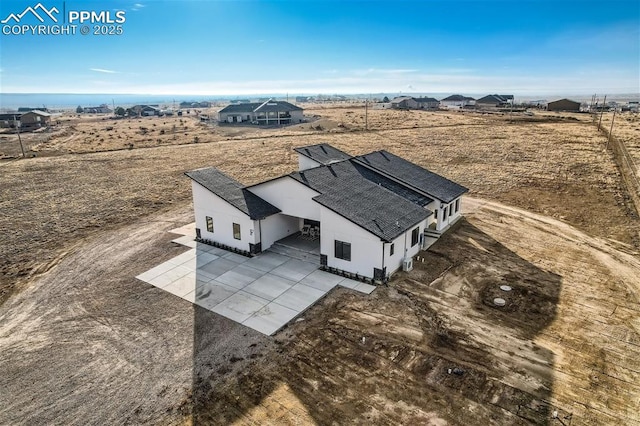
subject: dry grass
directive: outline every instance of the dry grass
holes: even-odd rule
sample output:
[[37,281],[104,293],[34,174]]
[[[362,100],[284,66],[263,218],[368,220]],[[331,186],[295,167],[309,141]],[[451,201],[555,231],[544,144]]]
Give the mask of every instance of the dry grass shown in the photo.
[[[22,160],[2,164],[0,183],[0,207],[5,214],[0,218],[0,231],[3,235],[1,272],[2,288],[6,289],[56,257],[63,248],[102,229],[116,227],[133,219],[190,200],[190,185],[183,173],[191,169],[213,165],[248,184],[293,171],[298,164],[293,147],[326,142],[355,155],[384,148],[469,187],[472,193],[525,208],[565,220],[592,234],[618,240],[628,244],[637,243],[636,218],[630,209],[616,169],[605,149],[605,140],[589,122],[571,121],[556,122],[509,120],[507,116],[451,113],[371,111],[370,122],[374,131],[308,132],[291,128],[255,131],[244,139],[231,139],[208,143],[190,144],[192,134],[176,138],[182,145]],[[360,126],[361,109],[323,109],[329,120],[343,123],[352,128]],[[78,146],[95,149],[95,144],[81,142],[77,132],[59,143],[61,149],[74,149]],[[119,126],[137,128],[142,124],[157,123],[157,132],[166,118],[120,121]],[[95,141],[123,131],[114,128],[91,136]],[[188,127],[204,133],[209,131],[189,122]],[[105,121],[92,123],[94,129],[105,127]]]

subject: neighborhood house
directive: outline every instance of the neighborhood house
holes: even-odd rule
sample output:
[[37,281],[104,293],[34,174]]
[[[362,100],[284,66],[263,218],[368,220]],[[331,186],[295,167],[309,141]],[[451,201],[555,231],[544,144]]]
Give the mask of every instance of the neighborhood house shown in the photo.
[[286,237],[304,239],[306,247],[312,242],[319,253],[319,265],[381,281],[399,269],[410,269],[413,256],[429,246],[461,216],[461,197],[468,189],[385,150],[358,156],[352,156],[327,144],[320,144],[294,149],[298,153],[299,171],[246,187],[212,167],[186,172],[192,183],[197,237],[253,254],[258,254]]
[[280,101],[274,101],[269,99],[261,103],[241,103],[231,104],[219,111],[217,120],[221,123],[235,123],[248,122],[261,125],[284,125],[304,122],[303,109],[288,102]]

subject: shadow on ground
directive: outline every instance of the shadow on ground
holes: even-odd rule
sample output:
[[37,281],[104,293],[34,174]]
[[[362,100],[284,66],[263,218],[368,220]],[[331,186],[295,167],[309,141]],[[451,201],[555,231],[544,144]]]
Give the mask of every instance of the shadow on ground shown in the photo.
[[[225,324],[231,321],[198,307],[194,310],[194,364],[191,408],[195,424],[268,423],[278,424],[368,422],[379,424],[445,424],[550,424],[554,411],[568,425],[571,415],[547,402],[552,394],[554,357],[552,352],[535,344],[534,339],[554,319],[562,283],[560,276],[538,268],[463,219],[455,228],[424,253],[424,263],[419,259],[413,272],[397,274],[388,287],[381,287],[368,297],[345,289],[336,289],[297,320],[270,339],[246,328],[242,336],[247,344],[236,341],[226,346]],[[495,297],[505,298],[506,307],[494,306]],[[499,285],[509,285],[513,289],[505,293]]]

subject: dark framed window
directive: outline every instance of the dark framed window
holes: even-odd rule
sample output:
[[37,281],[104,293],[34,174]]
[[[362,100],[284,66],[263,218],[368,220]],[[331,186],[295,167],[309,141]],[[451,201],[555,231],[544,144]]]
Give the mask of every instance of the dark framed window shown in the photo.
[[239,224],[235,223],[233,223],[233,235],[234,239],[241,240],[241,229]]
[[436,208],[434,212],[434,217],[437,221],[438,217],[438,209]]
[[419,227],[416,227],[416,228],[412,230],[411,241],[411,245],[412,247],[419,243]]
[[454,212],[453,211],[454,207],[455,206],[451,205],[449,207],[449,216],[452,216]]
[[443,212],[443,219],[444,221],[447,217],[447,207],[444,207]]
[[344,242],[336,240],[335,241],[335,257],[341,259],[349,261],[351,260],[351,244],[349,243]]
[[214,229],[212,217],[206,216],[206,223],[207,231],[211,233],[215,232],[214,231]]
[[459,211],[459,207],[460,201],[459,198],[457,201],[456,199],[455,206],[455,212],[457,213]]
[[394,250],[395,246],[394,248],[395,244],[393,242],[390,246],[390,254],[388,255],[393,256],[394,254]]

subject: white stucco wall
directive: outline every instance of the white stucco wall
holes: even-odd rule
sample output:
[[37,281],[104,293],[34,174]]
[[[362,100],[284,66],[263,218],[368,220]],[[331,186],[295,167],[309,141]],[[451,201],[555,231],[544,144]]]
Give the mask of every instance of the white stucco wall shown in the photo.
[[[336,268],[358,274],[366,277],[373,278],[374,268],[382,268],[382,252],[383,242],[377,237],[325,207],[321,207],[321,233],[320,237],[321,249],[321,254],[327,255],[327,265]],[[335,258],[335,240],[337,240],[351,244],[351,261]]]
[[304,120],[304,112],[302,111],[292,111],[290,112],[291,118],[291,123],[293,124],[298,123],[302,123]]
[[299,166],[298,170],[301,171],[317,167],[321,165],[321,163],[319,163],[299,153],[298,154],[298,162]]
[[[462,211],[462,196],[449,203],[443,203],[437,200],[437,224],[436,229],[441,230],[445,228],[456,221],[461,215]],[[451,214],[451,208],[455,210],[455,206],[456,200],[459,200],[459,207],[458,211]],[[446,217],[445,214],[445,209],[446,211]],[[440,207],[442,204],[442,208]]]
[[261,233],[262,243],[262,249],[263,251],[269,248],[274,242],[294,233],[300,229],[299,218],[281,214],[275,214],[260,221],[258,233]]
[[[425,228],[428,224],[429,219],[426,219],[410,229],[398,237],[392,242],[395,244],[394,251],[394,255],[390,257],[390,243],[385,244],[385,266],[387,269],[387,274],[391,274],[402,268],[402,263],[405,257],[414,257],[420,250],[420,237],[423,233]],[[411,247],[411,238],[412,232],[417,226],[419,228],[419,239],[417,244]]]
[[[245,214],[216,195],[212,193],[196,182],[192,181],[192,186],[196,227],[200,229],[202,239],[208,239],[223,244],[243,250],[249,251],[249,243],[254,244],[259,241],[257,234],[257,221],[253,221]],[[241,240],[234,239],[233,234],[233,223],[238,223],[241,227]],[[214,233],[207,232],[206,216],[213,218]]]
[[315,220],[320,221],[320,205],[311,199],[319,194],[288,176],[283,177],[247,188],[255,194],[277,207],[286,215]]

